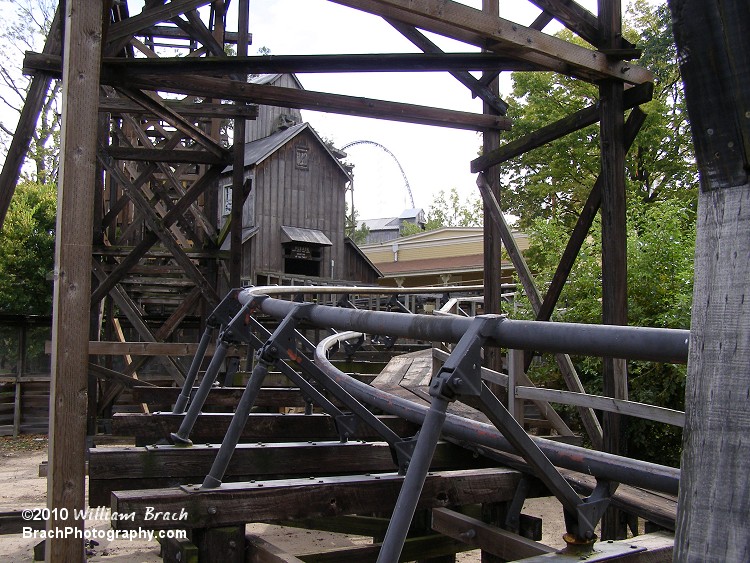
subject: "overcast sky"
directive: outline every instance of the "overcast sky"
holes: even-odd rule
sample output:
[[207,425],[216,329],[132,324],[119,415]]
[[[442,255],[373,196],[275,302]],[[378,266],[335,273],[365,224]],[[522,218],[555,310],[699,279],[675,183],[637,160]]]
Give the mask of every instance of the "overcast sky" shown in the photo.
[[[469,172],[469,162],[476,157],[481,144],[481,135],[475,132],[306,111],[302,115],[322,136],[331,140],[339,147],[358,140],[374,141],[388,148],[399,161],[409,182],[416,206],[427,209],[437,193],[456,188],[463,197],[477,193],[475,176]],[[259,48],[268,47],[273,55],[292,54],[419,52],[414,46],[381,18],[324,0],[252,0],[250,27],[253,38],[250,54],[256,54]],[[469,90],[447,73],[353,73],[349,74],[297,74],[306,90],[322,91],[481,113],[482,103],[472,98]],[[404,181],[397,165],[386,152],[370,144],[348,148],[349,161],[355,165],[354,202],[361,219],[394,216],[410,205]],[[500,16],[525,25],[531,24],[540,11],[525,0],[502,0]],[[477,51],[475,47],[437,36],[429,35],[443,50],[457,52]],[[504,73],[500,89],[508,91],[510,86],[509,73]],[[481,0],[465,0],[465,4],[481,9]],[[596,2],[592,0],[581,4],[595,12]]]

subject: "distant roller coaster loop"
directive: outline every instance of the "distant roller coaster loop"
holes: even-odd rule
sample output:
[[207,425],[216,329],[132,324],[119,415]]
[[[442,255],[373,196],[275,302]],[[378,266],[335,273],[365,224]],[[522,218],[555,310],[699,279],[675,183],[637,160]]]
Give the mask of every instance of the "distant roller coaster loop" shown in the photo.
[[358,145],[366,144],[375,146],[381,149],[389,155],[394,161],[398,167],[402,175],[406,189],[408,193],[411,205],[411,209],[415,207],[413,195],[406,174],[397,158],[388,148],[381,144],[370,140],[356,140],[345,145],[340,149],[343,150]]

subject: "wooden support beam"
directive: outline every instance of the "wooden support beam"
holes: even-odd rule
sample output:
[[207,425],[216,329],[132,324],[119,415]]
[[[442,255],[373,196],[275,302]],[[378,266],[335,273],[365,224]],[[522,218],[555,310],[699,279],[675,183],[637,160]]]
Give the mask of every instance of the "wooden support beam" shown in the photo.
[[[750,385],[750,276],[750,88],[750,6],[746,1],[688,0],[669,0],[678,55],[700,174],[694,289],[686,397],[686,423],[683,440],[682,477],[679,495],[675,561],[688,561],[709,558],[725,561],[742,560],[750,557],[750,535],[746,533],[750,509],[747,475],[750,470],[750,410],[748,400]],[[693,53],[705,53],[711,56],[689,56]]]
[[[144,215],[144,219],[151,230],[172,253],[173,258],[183,269],[188,277],[200,288],[203,295],[211,307],[216,306],[220,300],[213,287],[203,276],[181,247],[177,244],[172,235],[167,229],[167,217],[177,209],[177,204],[163,218],[158,216],[149,202],[143,195],[120,171],[113,163],[112,158],[106,153],[106,149],[100,145],[97,157],[102,166],[108,171],[127,192],[133,202]],[[175,219],[178,213],[174,213]]]
[[[434,72],[441,71],[454,72],[474,70],[502,71],[528,71],[540,69],[532,64],[492,53],[447,53],[430,47],[423,53],[401,53],[310,55],[275,55],[189,58],[175,57],[124,59],[116,57],[104,57],[103,67],[109,75],[127,71],[132,75],[174,74],[181,75],[210,75],[276,73],[339,73],[362,72]],[[56,75],[60,72],[60,57],[27,51],[23,63],[23,71],[27,73],[40,72]],[[405,25],[393,20],[394,27]],[[172,104],[190,105],[172,101]],[[406,25],[411,30],[415,27]]]
[[553,389],[545,389],[520,386],[516,388],[516,398],[543,400],[548,402],[587,407],[605,411],[628,415],[682,427],[685,420],[684,412],[657,406],[600,396]]
[[[472,113],[373,99],[247,83],[242,81],[194,75],[185,72],[172,74],[135,72],[131,73],[128,66],[110,71],[103,69],[102,83],[116,86],[135,87],[140,89],[191,95],[209,98],[220,92],[223,99],[239,102],[254,103],[384,119],[404,122],[472,130],[485,130],[489,129],[508,130],[511,124],[507,118],[485,116]],[[60,66],[55,57],[27,56],[26,67],[51,72]]]
[[93,208],[81,203],[94,201],[96,165],[96,136],[98,129],[96,105],[98,100],[103,4],[97,0],[89,0],[76,3],[66,2],[62,99],[61,157],[57,215],[52,334],[53,347],[51,363],[49,451],[50,472],[48,476],[47,504],[52,516],[47,520],[47,529],[52,535],[46,540],[45,561],[81,561],[84,551],[84,539],[73,534],[60,537],[59,531],[68,528],[83,530],[83,520],[77,512],[84,509],[88,371],[90,270],[93,224]]
[[[467,67],[457,70],[451,71],[451,75],[468,88],[474,96],[478,97],[489,106],[493,108],[498,115],[506,115],[508,105],[500,98],[499,94],[483,84],[470,73]],[[445,55],[445,53],[434,43],[422,33],[413,26],[406,25],[394,20],[388,20],[388,23],[424,52],[431,55]],[[488,53],[480,53],[480,55],[487,56],[493,56]],[[497,67],[485,69],[495,72]]]
[[226,155],[219,157],[205,151],[200,150],[184,149],[166,150],[158,148],[148,148],[138,147],[134,148],[123,146],[111,146],[108,150],[109,155],[116,160],[161,163],[167,162],[174,163],[206,164],[215,165],[222,164],[226,165],[230,163],[230,159]]
[[[198,343],[163,342],[156,340],[147,342],[89,341],[89,349],[91,355],[122,355],[145,356],[160,356],[164,355],[173,356],[194,356],[198,348]],[[231,347],[227,354],[233,356],[244,355],[245,353],[241,348],[235,347]],[[212,356],[215,352],[216,346],[210,344],[206,351],[206,356]]]
[[88,366],[89,372],[99,378],[114,382],[120,385],[131,388],[135,386],[145,386],[149,388],[158,388],[150,383],[140,380],[135,377],[129,376],[93,363],[89,363]]
[[[531,0],[531,2],[556,19],[566,27],[593,45],[598,47],[601,42],[601,34],[597,17],[574,0]],[[634,49],[634,45],[620,36],[618,48],[621,50],[631,51]]]
[[[176,39],[193,40],[192,36],[188,33],[176,27],[165,25],[155,25],[140,29],[135,35],[139,36],[163,39]],[[237,41],[237,32],[224,31],[224,43],[229,44],[235,44]]]
[[[455,554],[469,549],[465,544],[447,537],[435,534],[408,538],[404,541],[400,561],[418,561],[424,563],[448,563],[456,560]],[[354,547],[332,548],[315,553],[302,555],[305,563],[348,563],[354,561],[358,563],[376,563],[383,543],[373,543],[375,544]]]
[[508,20],[484,13],[480,10],[449,0],[441,1],[438,9],[432,0],[333,0],[331,1],[387,18],[397,20],[414,26],[503,54],[512,54],[513,57],[551,71],[569,74],[594,82],[606,78],[636,84],[653,81],[652,74],[645,69],[632,64],[609,60],[605,54],[578,46]]
[[[240,438],[241,442],[332,440],[339,439],[332,418],[326,415],[268,414],[251,414]],[[177,431],[184,416],[165,413],[149,415],[135,414],[115,414],[113,418],[113,434],[136,437],[139,442],[150,444],[163,439],[169,439],[170,434]],[[190,438],[196,443],[221,442],[231,421],[232,413],[203,413],[198,418]],[[419,427],[394,416],[379,416],[380,420],[400,436],[413,435]],[[361,424],[353,439],[382,439],[374,431]]]
[[[601,202],[601,187],[603,180],[600,175],[596,181],[581,211],[559,263],[550,283],[542,304],[536,316],[537,320],[545,321],[550,319],[568,276],[573,266],[582,245],[598,212]],[[624,129],[624,145],[626,153],[630,149],[646,118],[646,114],[636,107],[630,114]]]
[[[214,118],[231,119],[239,117],[252,120],[258,117],[258,105],[242,105],[204,102],[198,103],[165,100],[164,105],[182,116],[200,118]],[[100,97],[99,111],[117,115],[128,114],[137,115],[150,114],[149,110],[127,99],[122,98]]]
[[[343,443],[336,441],[240,444],[234,452],[223,482],[230,482],[270,479],[306,477],[323,473],[340,475],[356,473],[394,472],[398,469],[394,463],[389,446],[385,442],[369,443],[354,441]],[[89,504],[93,506],[108,505],[112,491],[123,490],[154,489],[201,482],[210,469],[221,444],[198,444],[189,448],[157,445],[138,448],[97,448],[91,451],[89,465]],[[466,455],[466,450],[452,444],[440,443],[430,466],[432,470],[453,470],[488,467],[487,459],[474,459]]]
[[[602,198],[600,211],[602,228],[602,324],[627,325],[627,245],[625,164],[623,84],[609,78],[598,85],[601,108],[600,135]],[[599,27],[601,34],[600,48],[616,48],[622,32],[621,9],[620,0],[598,0]],[[603,361],[603,394],[618,399],[628,399],[627,365],[625,359],[605,357]],[[625,425],[619,414],[604,411],[602,416],[603,438],[603,451],[620,455],[625,454]],[[621,524],[618,511],[611,509],[606,512],[602,521],[602,539],[624,539],[626,532],[625,527]]]
[[[494,195],[491,191],[483,174],[479,174],[477,181],[478,187],[485,203],[491,211],[490,216],[493,222],[497,224],[505,247],[509,254],[534,311],[536,315],[542,303],[541,295],[535,284],[534,279],[522,254],[515,241]],[[569,355],[556,353],[555,357],[559,368],[569,390],[576,392],[586,393]],[[579,413],[588,435],[593,444],[600,444],[602,437],[602,429],[592,409],[588,408],[579,408]]]
[[[510,142],[489,153],[485,153],[471,162],[471,171],[477,173],[485,170],[494,165],[500,164],[553,141],[573,132],[598,122],[601,116],[600,104],[596,103],[555,122],[545,126],[523,137]],[[647,83],[628,89],[624,95],[624,109],[630,109],[651,100],[653,93],[653,83]]]
[[473,549],[478,549],[505,560],[515,560],[557,551],[550,547],[488,524],[476,519],[446,508],[433,508],[432,513],[432,529],[440,533],[465,543]]
[[134,35],[150,27],[162,22],[167,21],[184,13],[210,3],[212,0],[171,0],[163,4],[157,4],[153,7],[146,9],[139,14],[129,17],[118,22],[113,23],[109,28],[106,41],[111,42]]
[[[257,521],[391,511],[394,506],[404,477],[394,473],[264,481],[253,483],[226,483],[218,489],[201,491],[199,485],[193,488],[129,491],[115,491],[112,496],[112,510],[121,513],[134,513],[134,520],[112,520],[112,527],[118,529],[135,529],[146,526],[157,529],[174,527],[174,521],[145,519],[147,507],[159,506],[160,510],[176,514],[186,510],[187,516],[179,525],[189,528],[215,527]],[[445,505],[458,506],[480,502],[500,502],[512,499],[520,476],[514,469],[484,469],[432,472],[427,476],[418,502],[421,508],[441,507]]]
[[136,89],[125,86],[121,86],[117,88],[118,92],[140,105],[154,115],[173,126],[176,130],[193,140],[211,154],[217,158],[228,159],[229,155],[229,151],[203,132],[202,130],[186,120],[175,111],[161,102],[162,101]]
[[489,129],[508,130],[511,124],[509,119],[503,117],[485,116],[468,112],[456,111],[388,101],[256,84],[210,77],[182,75],[151,75],[129,76],[125,74],[109,76],[106,81],[113,84],[125,83],[146,89],[208,97],[221,91],[222,98],[229,100],[327,112],[383,119],[403,122],[471,130],[484,130]]

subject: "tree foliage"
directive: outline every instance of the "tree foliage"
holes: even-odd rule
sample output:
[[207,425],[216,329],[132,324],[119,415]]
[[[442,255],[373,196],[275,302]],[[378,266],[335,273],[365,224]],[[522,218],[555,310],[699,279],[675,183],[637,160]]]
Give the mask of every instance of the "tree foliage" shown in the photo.
[[[31,83],[31,78],[23,75],[21,69],[24,51],[41,51],[50,28],[57,4],[56,0],[0,0],[0,7],[6,17],[0,23],[0,56],[3,60],[0,70],[0,102],[9,110],[11,115],[20,115]],[[59,161],[59,132],[61,117],[59,94],[61,86],[60,81],[54,79],[44,101],[27,156],[35,164],[34,179],[39,182],[56,181]],[[15,129],[14,125],[3,117],[0,121],[0,140],[5,151]]]
[[[473,197],[469,196],[462,201],[456,188],[452,188],[447,195],[443,189],[436,194],[426,213],[426,218],[424,230],[433,230],[444,227],[478,227],[483,225],[483,211],[481,199],[477,196]],[[409,236],[423,231],[418,225],[409,223],[402,223],[401,236]]]
[[[655,73],[655,88],[653,100],[640,107],[649,115],[626,159],[626,172],[630,198],[648,202],[677,198],[690,205],[695,201],[693,189],[697,177],[693,160],[692,143],[672,35],[669,11],[667,5],[653,6],[645,0],[639,0],[633,4],[624,35],[644,50],[639,63]],[[507,189],[503,194],[503,204],[506,211],[520,217],[519,227],[526,228],[536,217],[557,218],[571,227],[599,172],[599,144],[598,125],[592,125],[520,156],[504,165]],[[508,136],[509,140],[519,138],[586,107],[597,104],[598,91],[595,85],[554,73],[514,73],[512,94],[507,100],[510,104],[509,115],[515,123]],[[586,45],[566,30],[559,34],[564,40]]]
[[[628,316],[631,325],[689,329],[692,289],[698,179],[667,7],[636,1],[626,36],[644,50],[640,63],[655,72],[655,99],[641,107],[649,115],[626,159],[627,192]],[[509,163],[505,171],[509,189],[502,194],[506,210],[519,216],[519,224],[530,236],[531,246],[525,255],[543,291],[551,280],[575,222],[600,170],[598,125],[592,126],[528,153]],[[520,136],[596,102],[598,93],[595,86],[552,74],[515,73],[511,106],[514,119],[514,136]],[[601,264],[601,225],[596,221],[584,243],[560,297],[553,321],[602,323]],[[684,409],[686,366],[645,362],[628,362],[629,399],[676,409]],[[682,434],[677,428],[633,418],[627,418],[628,454],[642,459],[677,465]],[[602,364],[600,358],[573,358],[585,388],[592,393],[602,393]],[[531,376],[544,386],[565,387],[553,361],[546,359],[532,368]],[[527,300],[520,298],[516,314],[533,318],[532,310]],[[566,39],[573,39],[567,31],[563,34]]]
[[56,209],[56,191],[54,185],[22,181],[17,187],[0,234],[0,312],[18,314],[47,314],[51,313],[52,295],[52,285],[47,276],[54,266],[55,225]]

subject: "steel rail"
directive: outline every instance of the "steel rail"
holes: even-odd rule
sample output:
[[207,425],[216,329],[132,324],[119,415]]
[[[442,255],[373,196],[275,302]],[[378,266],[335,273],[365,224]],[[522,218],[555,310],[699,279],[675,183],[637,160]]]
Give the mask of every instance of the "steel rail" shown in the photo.
[[[501,347],[578,355],[589,355],[677,363],[686,363],[688,353],[689,331],[685,330],[624,326],[514,320],[498,316],[490,331],[487,342]],[[395,336],[427,341],[458,342],[472,322],[471,318],[438,316],[418,314],[408,315],[393,312],[360,310],[317,305],[310,308],[308,320],[315,325],[336,330]],[[241,290],[237,299],[244,305],[254,301],[253,307],[276,318],[282,319],[295,307],[295,303],[270,297],[271,294],[318,293],[379,293],[390,288],[334,287],[316,288],[311,292],[311,286],[285,287],[265,286]],[[414,293],[435,292],[435,288],[391,288],[392,293]],[[460,291],[455,288],[439,288],[444,292]]]
[[[553,464],[560,467],[630,485],[672,494],[677,494],[681,470],[673,468],[531,436],[533,440]],[[357,399],[373,407],[421,425],[429,408],[380,390],[358,381],[337,369],[326,357],[328,350],[339,342],[357,338],[362,334],[358,332],[345,332],[328,337],[319,343],[315,352],[314,361],[326,375],[330,377]],[[444,434],[460,441],[510,453],[517,454],[510,442],[493,426],[447,413],[443,429]]]

